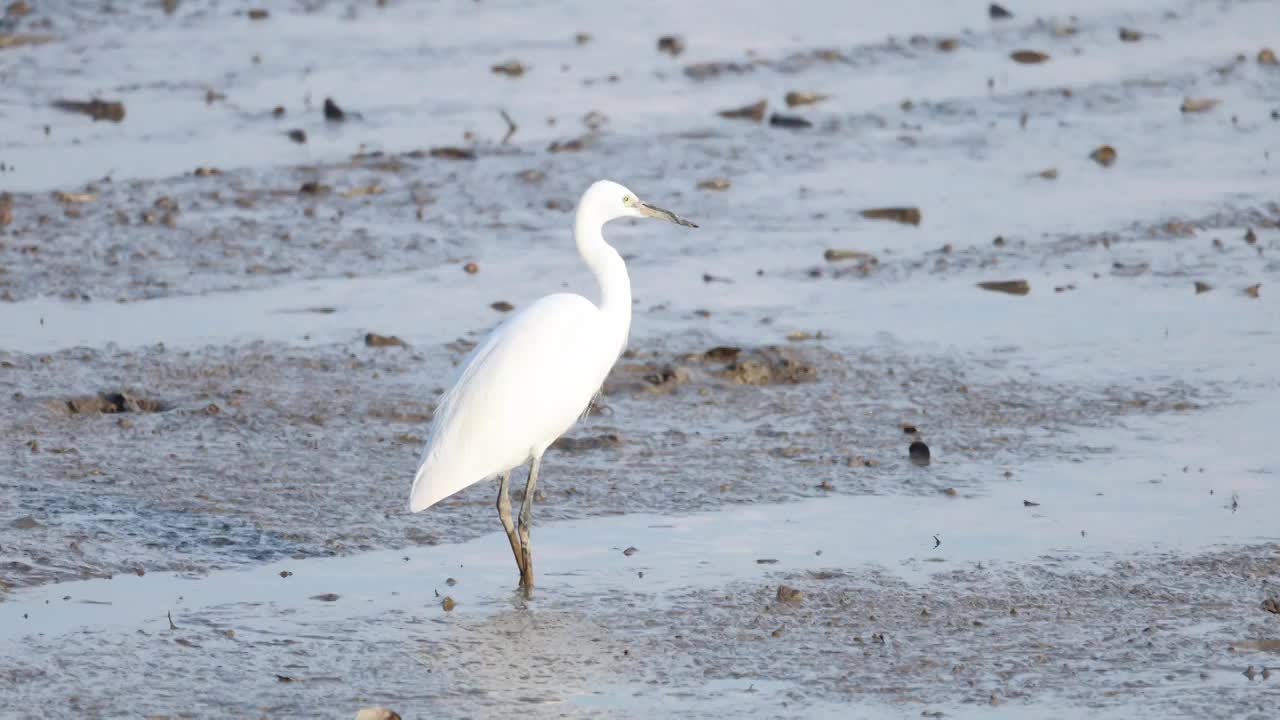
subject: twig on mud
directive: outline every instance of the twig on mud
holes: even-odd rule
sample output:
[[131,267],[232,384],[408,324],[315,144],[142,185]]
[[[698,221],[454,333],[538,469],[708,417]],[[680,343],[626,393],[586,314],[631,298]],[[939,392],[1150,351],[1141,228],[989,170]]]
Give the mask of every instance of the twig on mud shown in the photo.
[[170,628],[171,631],[178,629],[172,619],[171,611],[167,612],[167,616]]
[[499,112],[504,121],[507,123],[508,129],[506,133],[501,140],[501,144],[506,144],[513,135],[517,131],[518,127],[514,122],[508,113],[504,110],[500,108]]

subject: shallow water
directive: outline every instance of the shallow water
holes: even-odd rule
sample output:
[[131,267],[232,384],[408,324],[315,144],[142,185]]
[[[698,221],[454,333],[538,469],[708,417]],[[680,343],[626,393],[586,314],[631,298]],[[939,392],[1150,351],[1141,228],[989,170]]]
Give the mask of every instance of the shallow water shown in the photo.
[[[252,22],[237,5],[184,0],[176,12],[75,2],[0,25],[0,31],[52,33],[52,43],[0,50],[0,182],[13,216],[0,230],[0,434],[10,438],[0,479],[0,715],[30,706],[90,717],[158,715],[310,717],[384,703],[405,715],[707,716],[1024,717],[1270,717],[1277,676],[1242,675],[1280,662],[1248,643],[1278,636],[1263,600],[1275,596],[1279,458],[1270,445],[1280,394],[1280,307],[1275,299],[1280,212],[1274,196],[1280,68],[1255,61],[1280,18],[1273,2],[1076,3],[1009,2],[1014,20],[988,21],[985,3],[663,3],[618,7],[587,3],[266,4],[270,18]],[[701,224],[697,231],[619,222],[608,234],[628,258],[637,299],[631,349],[575,437],[618,440],[549,454],[537,516],[539,590],[521,601],[486,482],[417,517],[402,508],[432,400],[464,346],[503,317],[489,303],[524,305],[559,285],[590,293],[591,279],[569,253],[568,213],[586,178],[610,176]],[[745,386],[702,352],[722,344],[765,359],[778,344],[815,379]],[[160,413],[76,414],[67,401],[117,389],[160,402]],[[714,114],[762,99],[815,125],[795,132]],[[93,96],[126,103],[123,123],[52,111],[50,101]],[[919,226],[863,219],[863,208],[919,206]],[[792,89],[831,94],[822,104],[787,109],[780,101]],[[653,51],[656,36],[675,31],[689,43],[676,59]],[[475,150],[476,160],[448,160],[412,152],[454,144]],[[980,291],[978,281],[1027,279],[1029,295]],[[918,436],[933,450],[927,468],[908,462],[906,445]],[[409,348],[365,348],[368,331],[398,335]],[[518,79],[493,75],[488,66],[516,58],[529,69]],[[1223,100],[1207,113],[1179,113],[1184,96]],[[877,262],[823,260],[828,248],[872,253]],[[331,95],[352,115],[326,124],[318,108]],[[1049,53],[1041,65],[1011,63],[1016,48]],[[806,593],[794,607],[773,598],[780,582]],[[1104,142],[1119,152],[1107,169],[1088,158]],[[584,151],[552,153],[546,146],[578,136]],[[714,176],[731,181],[723,193],[695,187]],[[594,133],[581,119],[595,109],[608,117]],[[1119,26],[1143,31],[1141,42],[1120,41]],[[507,143],[500,108],[520,125]],[[674,367],[687,381],[654,381]]]

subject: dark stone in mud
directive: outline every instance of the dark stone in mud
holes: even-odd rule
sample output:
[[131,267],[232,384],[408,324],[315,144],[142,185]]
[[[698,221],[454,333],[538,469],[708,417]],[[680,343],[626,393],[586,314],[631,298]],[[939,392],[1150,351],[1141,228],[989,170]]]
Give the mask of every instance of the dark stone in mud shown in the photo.
[[509,312],[514,309],[514,305],[506,301],[496,301],[490,305],[491,308],[499,312]]
[[569,437],[561,437],[552,444],[550,448],[568,452],[579,452],[589,450],[620,447],[622,443],[620,436],[615,433],[606,433],[595,436],[579,438]]
[[1026,500],[1024,498],[1023,503],[1024,507],[1036,507],[1040,506],[1040,503],[1032,501]]
[[125,109],[123,103],[116,101],[107,101],[95,98],[88,101],[57,100],[52,103],[53,107],[63,111],[88,115],[95,121],[104,120],[120,123],[125,117]]
[[922,219],[922,214],[918,207],[884,207],[867,209],[860,212],[863,217],[869,219],[886,220],[918,226]]
[[770,125],[776,127],[790,128],[795,129],[812,127],[813,123],[803,117],[773,113],[770,117]]
[[33,516],[28,515],[13,521],[11,526],[17,529],[33,529],[41,526],[41,523],[35,520]]
[[331,186],[322,184],[316,181],[307,181],[302,184],[299,189],[299,194],[312,195],[318,195],[327,193],[332,190]]
[[67,399],[63,404],[67,411],[74,414],[109,413],[123,413],[128,412],[139,413],[162,412],[169,409],[168,405],[159,401],[134,396],[126,392],[108,392],[93,396],[84,396]]
[[991,19],[1000,20],[1013,18],[1013,13],[999,4],[991,3],[988,10],[989,16]]
[[247,16],[250,20],[257,21],[265,20],[269,18],[269,11],[261,8],[247,10]]
[[1143,32],[1136,30],[1122,27],[1118,31],[1119,39],[1124,42],[1137,42],[1141,41],[1143,37]]
[[405,347],[406,345],[401,339],[393,335],[386,336],[370,332],[365,335],[365,345],[369,347]]
[[914,463],[918,465],[926,465],[930,463],[931,453],[927,444],[919,440],[915,440],[909,446],[908,451],[909,459]]
[[307,136],[305,131],[301,129],[293,129],[288,131],[287,135],[289,139],[296,143],[303,144],[307,143]]
[[673,57],[680,55],[685,49],[685,41],[680,36],[669,35],[658,38],[657,47],[659,51],[670,55]]
[[336,103],[332,98],[326,98],[323,107],[323,113],[326,120],[334,122],[343,122],[346,118],[346,113]]
[[1267,598],[1261,605],[1262,609],[1273,614],[1280,614],[1280,601],[1276,598]]
[[1200,294],[1212,290],[1212,286],[1208,283],[1201,281],[1195,281],[1194,286],[1195,294]]
[[339,599],[339,595],[335,593],[325,593],[313,596],[310,599],[326,602],[333,602]]
[[978,283],[977,286],[985,290],[1015,295],[1027,295],[1030,291],[1030,287],[1028,281],[1021,279],[1016,280],[998,281],[986,281]]
[[629,557],[639,552],[638,548],[633,546],[629,546],[621,552],[624,556]]

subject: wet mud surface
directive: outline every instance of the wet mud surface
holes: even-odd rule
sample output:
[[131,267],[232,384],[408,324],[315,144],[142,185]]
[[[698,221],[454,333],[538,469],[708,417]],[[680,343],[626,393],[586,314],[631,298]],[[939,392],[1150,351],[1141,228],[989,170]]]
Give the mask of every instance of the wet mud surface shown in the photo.
[[[186,0],[172,4],[12,3],[1,14],[0,182],[0,705],[52,708],[79,716],[314,716],[316,708],[392,707],[406,717],[506,712],[543,716],[734,715],[824,717],[1269,717],[1279,692],[1276,531],[1279,468],[1270,437],[1280,397],[1280,207],[1275,196],[1280,100],[1276,7],[1264,1],[1127,3],[1006,2],[1007,18],[979,3],[645,4],[261,3],[257,9]],[[480,483],[415,517],[405,499],[436,396],[467,349],[510,312],[555,289],[595,294],[568,237],[575,197],[595,177],[611,177],[702,226],[688,233],[623,221],[606,232],[628,260],[636,297],[631,344],[588,416],[547,454],[535,512],[544,560],[536,599],[520,601],[493,510],[493,483]]]

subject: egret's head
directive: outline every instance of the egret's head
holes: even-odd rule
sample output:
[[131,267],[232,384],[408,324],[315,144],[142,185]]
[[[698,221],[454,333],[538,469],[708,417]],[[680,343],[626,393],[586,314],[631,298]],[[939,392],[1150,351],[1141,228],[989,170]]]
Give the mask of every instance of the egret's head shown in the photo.
[[579,213],[589,213],[603,223],[624,217],[653,218],[665,220],[679,225],[697,228],[696,224],[669,211],[644,202],[632,191],[620,184],[606,180],[601,180],[592,184],[583,195],[579,204]]

